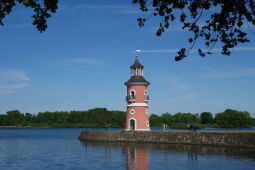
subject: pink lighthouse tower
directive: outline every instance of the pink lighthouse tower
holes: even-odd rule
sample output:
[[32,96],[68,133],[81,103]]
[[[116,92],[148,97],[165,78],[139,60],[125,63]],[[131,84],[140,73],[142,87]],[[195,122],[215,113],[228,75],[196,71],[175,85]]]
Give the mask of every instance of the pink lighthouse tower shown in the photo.
[[127,103],[126,124],[125,130],[128,131],[149,131],[150,129],[149,121],[148,106],[149,97],[147,93],[147,87],[148,87],[150,83],[144,79],[143,74],[143,70],[144,66],[140,63],[137,57],[136,57],[135,61],[130,67],[131,71],[131,75],[130,79],[126,82],[124,83],[127,87],[127,95],[126,99]]

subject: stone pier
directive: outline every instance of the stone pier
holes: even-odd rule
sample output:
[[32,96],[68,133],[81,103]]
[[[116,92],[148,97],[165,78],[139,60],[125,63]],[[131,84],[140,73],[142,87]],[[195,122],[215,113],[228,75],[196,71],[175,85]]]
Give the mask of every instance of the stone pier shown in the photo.
[[160,143],[179,144],[185,144],[206,145],[230,146],[245,147],[255,147],[255,132],[220,132],[198,131],[194,132],[190,131],[82,131],[79,137],[80,140],[97,141],[127,142]]

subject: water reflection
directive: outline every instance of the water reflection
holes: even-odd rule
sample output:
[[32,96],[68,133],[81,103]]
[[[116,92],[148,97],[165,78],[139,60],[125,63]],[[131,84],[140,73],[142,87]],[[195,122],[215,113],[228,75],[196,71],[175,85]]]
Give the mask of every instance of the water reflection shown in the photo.
[[147,170],[148,168],[148,157],[149,153],[148,149],[132,147],[126,147],[122,149],[125,151],[126,162],[126,166],[127,170]]
[[[199,159],[204,159],[204,157],[216,156],[217,157],[225,157],[221,159],[229,157],[236,159],[240,159],[247,158],[253,161],[255,160],[255,148],[245,148],[229,147],[217,146],[195,145],[169,144],[142,143],[134,143],[112,142],[85,141],[87,142],[80,142],[86,147],[103,147],[104,149],[105,158],[107,161],[111,161],[112,154],[112,150],[114,150],[113,153],[116,152],[116,149],[121,151],[124,158],[125,164],[127,170],[143,170],[152,169],[148,167],[153,160],[153,165],[156,159],[162,162],[163,160],[174,163],[177,154],[184,156],[184,160],[191,168],[198,167],[198,163]],[[87,152],[87,149],[84,150]]]

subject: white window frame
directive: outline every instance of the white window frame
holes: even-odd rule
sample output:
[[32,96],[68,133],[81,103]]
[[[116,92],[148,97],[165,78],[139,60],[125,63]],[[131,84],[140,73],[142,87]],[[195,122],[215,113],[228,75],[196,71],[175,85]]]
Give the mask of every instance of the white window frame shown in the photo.
[[135,114],[135,110],[133,109],[131,109],[130,112],[130,114],[134,115]]

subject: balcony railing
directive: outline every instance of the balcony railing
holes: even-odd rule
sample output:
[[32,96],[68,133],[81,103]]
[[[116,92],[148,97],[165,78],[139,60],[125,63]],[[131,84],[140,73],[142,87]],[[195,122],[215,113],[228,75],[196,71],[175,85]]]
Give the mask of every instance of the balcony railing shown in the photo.
[[149,95],[145,95],[144,98],[145,101],[149,101]]
[[126,101],[129,102],[136,101],[136,96],[126,96]]

